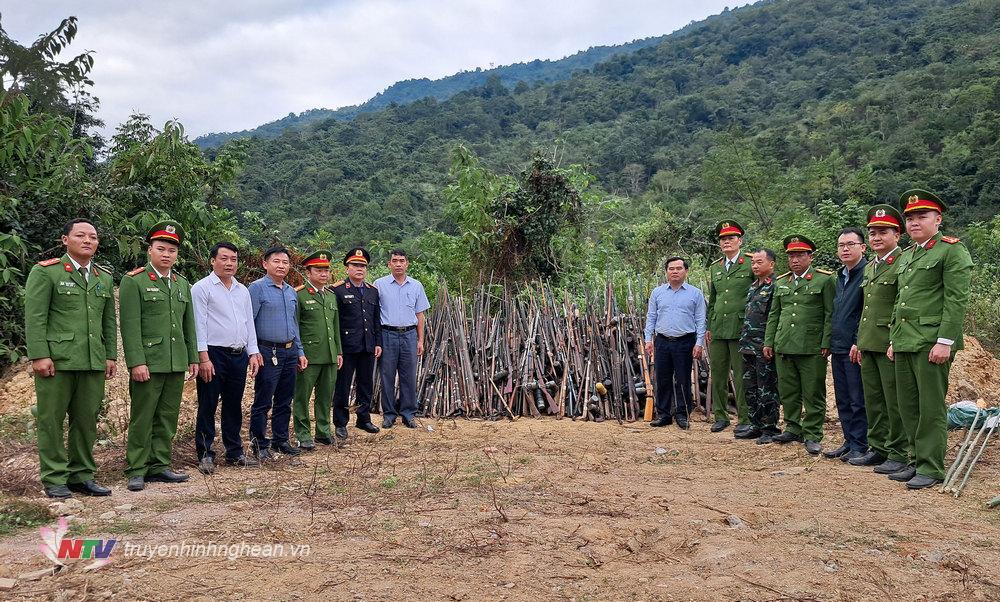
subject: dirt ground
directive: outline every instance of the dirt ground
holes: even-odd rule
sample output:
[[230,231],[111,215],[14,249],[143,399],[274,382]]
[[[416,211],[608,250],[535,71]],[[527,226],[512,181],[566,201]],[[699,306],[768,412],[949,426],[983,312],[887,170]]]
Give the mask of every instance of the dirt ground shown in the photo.
[[[762,446],[733,439],[730,431],[712,435],[701,418],[686,432],[673,427],[654,429],[644,424],[588,423],[551,419],[502,422],[423,420],[417,431],[398,427],[373,436],[351,428],[351,441],[257,469],[222,468],[207,478],[193,470],[192,392],[188,391],[175,459],[193,478],[182,485],[151,484],[144,492],[130,493],[124,486],[117,384],[111,383],[112,407],[101,423],[106,435],[99,447],[100,481],[115,488],[111,498],[73,498],[83,505],[72,512],[70,537],[118,539],[110,565],[85,572],[82,561],[35,580],[21,579],[0,598],[68,600],[115,599],[582,600],[1000,600],[1000,510],[985,510],[984,503],[1000,492],[1000,454],[994,446],[980,462],[966,492],[957,500],[933,490],[913,492],[868,470],[809,456],[800,445]],[[309,545],[309,552],[275,557],[147,557],[125,554],[124,544],[242,544]],[[37,463],[31,445],[7,443],[0,456],[0,489],[7,498],[50,502],[37,494]],[[39,551],[38,529],[25,529],[0,540],[4,558],[0,578],[14,578],[52,566]],[[0,411],[7,422],[29,421],[22,374],[0,385]],[[956,364],[974,388],[981,383],[974,371],[998,374],[988,353]],[[839,426],[830,419],[824,446],[840,443]],[[954,431],[952,457],[962,435]]]

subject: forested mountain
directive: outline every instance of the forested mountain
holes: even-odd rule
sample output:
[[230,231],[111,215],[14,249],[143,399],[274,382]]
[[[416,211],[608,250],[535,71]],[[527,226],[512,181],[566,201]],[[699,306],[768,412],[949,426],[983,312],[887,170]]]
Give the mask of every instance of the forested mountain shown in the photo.
[[204,149],[214,147],[232,139],[252,137],[272,138],[291,128],[301,128],[327,119],[350,120],[363,113],[374,112],[394,104],[406,104],[429,97],[444,101],[460,92],[484,85],[490,77],[498,77],[505,86],[513,88],[522,81],[526,84],[555,82],[569,78],[575,71],[591,69],[596,64],[616,55],[630,52],[662,42],[668,36],[657,36],[619,45],[595,46],[558,60],[536,60],[486,69],[478,68],[435,80],[424,78],[406,80],[395,83],[362,104],[334,109],[311,109],[297,114],[291,113],[285,117],[252,129],[237,132],[211,133],[196,138],[194,142]]
[[498,171],[517,171],[538,151],[560,163],[582,162],[605,190],[631,199],[621,206],[615,229],[644,221],[655,208],[709,223],[720,206],[765,229],[815,211],[818,201],[894,202],[900,191],[917,184],[939,192],[952,206],[948,221],[963,223],[993,215],[1000,204],[1000,33],[1000,1],[916,0],[904,1],[788,0],[762,3],[704,23],[657,45],[613,58],[563,81],[508,89],[498,77],[443,102],[430,98],[361,115],[350,121],[327,120],[309,130],[290,130],[271,140],[253,139],[233,209],[257,211],[285,240],[300,241],[322,227],[337,248],[371,240],[406,240],[429,228],[447,231],[452,226],[442,213],[442,188],[447,181],[450,151],[465,143]]

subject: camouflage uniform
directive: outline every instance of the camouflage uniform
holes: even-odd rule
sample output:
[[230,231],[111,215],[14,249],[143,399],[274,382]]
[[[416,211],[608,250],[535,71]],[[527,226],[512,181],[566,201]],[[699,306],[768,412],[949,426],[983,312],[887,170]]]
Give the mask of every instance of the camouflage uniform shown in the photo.
[[774,286],[773,277],[769,277],[762,283],[756,280],[749,288],[744,318],[738,345],[744,362],[743,381],[749,415],[752,426],[765,433],[776,434],[780,432],[778,427],[780,400],[777,389],[777,379],[774,360],[767,360],[762,353],[763,344]]

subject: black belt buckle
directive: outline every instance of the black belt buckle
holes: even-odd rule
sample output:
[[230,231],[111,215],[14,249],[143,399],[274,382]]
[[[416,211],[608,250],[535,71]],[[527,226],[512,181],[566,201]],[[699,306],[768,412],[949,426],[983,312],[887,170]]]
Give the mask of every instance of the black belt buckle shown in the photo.
[[409,326],[398,327],[394,326],[384,326],[381,328],[391,331],[395,332],[402,333],[408,332],[415,329],[417,325],[411,325]]
[[243,354],[245,350],[245,347],[228,347],[230,348],[226,348],[226,349],[229,354],[238,356]]
[[293,341],[283,342],[283,343],[267,341],[259,341],[258,344],[274,348],[282,348],[287,349],[291,348],[294,344],[294,339]]

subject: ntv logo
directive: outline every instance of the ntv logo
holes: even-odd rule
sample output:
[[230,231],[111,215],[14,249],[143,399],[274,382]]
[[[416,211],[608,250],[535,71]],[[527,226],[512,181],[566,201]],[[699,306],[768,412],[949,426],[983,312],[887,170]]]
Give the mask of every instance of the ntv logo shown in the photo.
[[58,525],[55,530],[45,527],[40,528],[40,534],[42,541],[38,548],[48,559],[58,566],[65,566],[67,561],[88,560],[95,560],[90,564],[84,567],[85,570],[95,569],[111,562],[111,553],[118,540],[82,539],[69,539],[63,538],[68,531],[68,524],[65,518],[60,518]]

